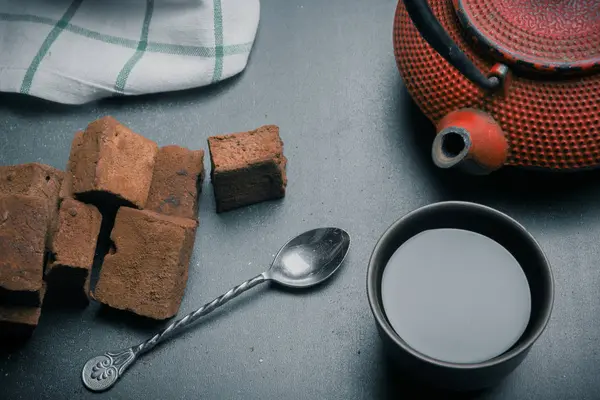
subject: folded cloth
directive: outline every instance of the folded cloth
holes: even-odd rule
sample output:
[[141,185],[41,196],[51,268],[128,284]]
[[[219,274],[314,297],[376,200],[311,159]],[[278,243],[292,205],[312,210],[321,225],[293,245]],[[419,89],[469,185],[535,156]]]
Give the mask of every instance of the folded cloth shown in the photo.
[[0,91],[23,93],[61,103],[80,104],[101,98],[118,95],[135,95],[177,90],[208,85],[230,77],[244,70],[256,35],[260,11],[259,0],[0,0]]

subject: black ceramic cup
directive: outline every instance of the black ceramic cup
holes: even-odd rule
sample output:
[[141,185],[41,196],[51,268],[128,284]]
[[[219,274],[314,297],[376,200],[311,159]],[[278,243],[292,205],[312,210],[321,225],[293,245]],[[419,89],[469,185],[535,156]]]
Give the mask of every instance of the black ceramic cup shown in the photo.
[[[367,275],[367,287],[368,299],[386,352],[407,378],[415,379],[425,385],[453,391],[474,391],[494,386],[513,371],[524,359],[533,345],[545,329],[552,311],[554,294],[554,284],[550,266],[542,250],[534,238],[514,219],[494,209],[474,203],[452,201],[437,203],[420,208],[399,219],[386,230],[374,248],[369,263]],[[483,362],[468,364],[460,364],[436,360],[413,349],[396,333],[388,321],[382,304],[381,289],[382,274],[391,256],[407,240],[423,231],[437,228],[452,228],[472,231],[491,238],[507,249],[519,263],[527,278],[531,294],[531,311],[528,325],[519,340],[506,352],[496,357]]]

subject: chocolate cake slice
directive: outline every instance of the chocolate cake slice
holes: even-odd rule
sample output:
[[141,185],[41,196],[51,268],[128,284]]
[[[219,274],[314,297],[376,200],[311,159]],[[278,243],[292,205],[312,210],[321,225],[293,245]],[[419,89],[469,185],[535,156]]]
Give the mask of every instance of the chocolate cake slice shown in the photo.
[[0,166],[0,194],[9,195],[13,194],[18,195],[24,195],[37,197],[45,199],[50,217],[48,221],[49,225],[49,232],[53,223],[54,223],[58,206],[58,197],[64,174],[62,171],[47,165],[38,163],[23,164],[7,166]]
[[[72,181],[73,179],[72,167],[72,163],[71,158],[69,158],[62,182],[60,187],[59,194],[59,202],[67,198],[74,198]],[[71,147],[71,153],[73,153],[73,149],[78,147],[82,145],[83,141],[83,131],[78,131],[75,135]]]
[[26,195],[44,198],[51,204],[55,204],[57,200],[63,176],[63,172],[50,166],[38,163],[28,163],[24,164],[7,166],[0,166],[0,193],[5,194],[15,194]]
[[158,147],[154,142],[132,131],[111,117],[104,117],[89,124],[84,132],[76,134],[73,141],[68,166],[70,175],[67,179],[71,181],[71,188],[63,188],[63,194],[72,193],[81,200],[98,205],[105,203],[113,203],[117,205],[127,205],[141,208],[145,206],[152,179],[153,170]]
[[198,198],[204,177],[204,150],[193,151],[179,146],[163,146],[159,151],[155,164],[152,182],[145,209],[155,211],[167,215],[185,218],[197,219],[198,211]]
[[[38,306],[19,306],[0,304],[0,339],[20,340],[29,338],[37,326],[38,324],[41,313],[41,304]],[[40,293],[42,301],[45,293],[45,286],[42,286],[42,289]]]
[[41,292],[43,284],[43,270],[45,254],[45,245],[48,229],[49,213],[46,198],[21,195],[0,195],[0,304],[7,304],[37,306],[41,305]]
[[266,125],[252,131],[209,137],[208,142],[211,160],[211,180],[214,190],[217,212],[222,212],[259,202],[284,197],[287,183],[286,172],[287,159],[283,154],[283,143],[279,135],[279,128],[274,125]]
[[188,268],[194,243],[197,221],[190,219],[167,216],[152,211],[121,207],[117,214],[111,237],[114,243],[114,249],[106,255],[93,295],[96,300],[112,308],[130,311],[139,315],[159,320],[167,319],[177,314],[184,294],[188,275]]
[[73,199],[67,198],[62,201],[58,216],[58,223],[54,233],[51,248],[52,259],[46,272],[46,277],[50,291],[55,293],[59,291],[71,295],[73,299],[88,301],[88,297],[91,273],[98,235],[101,228],[102,216],[98,210],[92,205],[85,204]]

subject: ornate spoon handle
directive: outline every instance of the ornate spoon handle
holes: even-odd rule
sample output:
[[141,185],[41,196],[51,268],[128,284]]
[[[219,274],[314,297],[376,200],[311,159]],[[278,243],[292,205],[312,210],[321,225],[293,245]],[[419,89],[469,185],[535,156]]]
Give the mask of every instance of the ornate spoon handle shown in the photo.
[[193,312],[174,322],[147,340],[135,346],[116,352],[108,352],[103,355],[94,357],[86,362],[82,371],[82,379],[85,386],[92,391],[102,391],[112,387],[130,365],[135,361],[138,356],[151,350],[159,343],[163,341],[170,336],[178,333],[184,330],[203,316],[211,312],[239,295],[255,286],[268,280],[266,273],[263,273],[231,289],[224,294],[216,298]]

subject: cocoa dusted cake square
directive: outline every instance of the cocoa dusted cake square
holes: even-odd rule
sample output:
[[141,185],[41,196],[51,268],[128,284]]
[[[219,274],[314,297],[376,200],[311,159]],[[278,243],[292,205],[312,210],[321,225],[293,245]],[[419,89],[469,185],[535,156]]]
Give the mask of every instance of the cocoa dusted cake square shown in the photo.
[[40,294],[41,301],[39,306],[32,306],[12,305],[0,304],[0,339],[20,340],[29,338],[37,326],[41,315],[41,303],[45,295],[45,285],[43,285]]
[[145,209],[161,213],[167,215],[185,218],[197,219],[198,213],[198,199],[205,173],[204,166],[204,150],[193,151],[176,145],[164,146],[159,150],[155,165],[151,187]]
[[33,332],[37,326],[41,313],[41,307],[29,306],[20,306],[0,305],[0,338],[5,339],[23,339],[29,337]]
[[61,195],[65,196],[71,193],[83,201],[95,204],[112,203],[140,208],[145,206],[151,184],[154,165],[158,147],[156,143],[134,132],[111,117],[104,117],[90,123],[82,134],[77,132],[72,143],[70,157],[68,163],[68,172],[67,182],[71,181],[71,188],[63,188]]
[[208,142],[211,161],[211,178],[216,202],[217,212],[222,212],[263,201],[281,198],[285,196],[287,183],[286,172],[287,160],[283,153],[283,143],[279,135],[279,128],[274,125],[266,125],[251,131],[209,137]]
[[23,164],[7,166],[0,166],[0,193],[7,194],[18,194],[44,198],[51,204],[56,204],[64,172],[50,166],[38,163]]
[[102,222],[102,216],[96,207],[67,197],[62,201],[58,215],[58,222],[54,232],[51,247],[51,259],[46,271],[46,280],[51,291],[61,291],[73,296],[77,300],[87,300],[88,296],[91,273],[95,253],[96,245]]
[[0,194],[9,195],[13,194],[37,197],[45,200],[50,217],[47,223],[51,224],[55,219],[58,203],[59,191],[61,187],[64,175],[63,171],[59,170],[48,165],[37,163],[27,163],[18,165],[4,166],[0,166]]
[[[72,156],[68,159],[66,168],[59,192],[59,202],[67,198],[74,198],[73,191],[73,187],[72,183],[73,177],[72,166],[74,162],[70,159],[77,158]],[[75,134],[71,144],[71,153],[72,155],[75,149],[81,147],[83,143],[83,131],[77,131]]]
[[184,294],[188,276],[188,268],[193,248],[197,224],[196,220],[163,215],[152,211],[121,207],[117,214],[111,237],[115,247],[106,256],[93,295],[94,299],[112,308],[129,311],[139,315],[159,320],[170,318],[177,314]]
[[41,292],[43,284],[43,271],[45,259],[45,248],[49,219],[49,212],[46,199],[39,197],[20,195],[0,195],[0,304],[7,304],[37,306],[41,305]]

